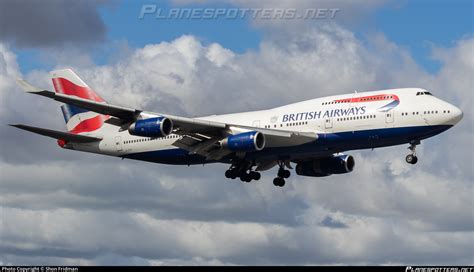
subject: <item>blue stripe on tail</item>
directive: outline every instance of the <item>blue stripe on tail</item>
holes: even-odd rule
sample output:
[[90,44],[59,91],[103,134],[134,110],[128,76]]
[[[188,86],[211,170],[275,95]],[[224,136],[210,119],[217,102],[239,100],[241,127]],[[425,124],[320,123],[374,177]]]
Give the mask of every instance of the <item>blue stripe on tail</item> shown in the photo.
[[82,113],[90,111],[79,107],[67,104],[65,104],[61,106],[62,113],[66,123],[70,120],[71,117],[77,114]]

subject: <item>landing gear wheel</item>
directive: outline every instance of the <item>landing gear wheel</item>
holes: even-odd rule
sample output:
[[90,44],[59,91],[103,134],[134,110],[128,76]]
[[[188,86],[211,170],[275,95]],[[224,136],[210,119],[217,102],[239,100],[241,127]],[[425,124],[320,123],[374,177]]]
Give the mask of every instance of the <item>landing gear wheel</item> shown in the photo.
[[275,186],[278,186],[279,182],[279,178],[277,177],[278,178],[274,178],[273,183]]
[[282,187],[285,185],[285,179],[281,178],[279,186]]
[[416,156],[412,154],[410,154],[406,156],[406,162],[410,164],[416,164],[418,160]]
[[285,185],[285,181],[284,179],[280,177],[276,177],[273,181],[273,184],[276,186],[283,187]]
[[234,170],[227,170],[225,173],[225,177],[231,179],[235,179],[238,175],[238,173]]
[[285,168],[280,168],[278,171],[278,172],[277,176],[283,178],[289,178],[291,174],[292,173],[288,170],[283,169]]
[[408,148],[411,152],[411,154],[407,155],[406,158],[406,162],[410,164],[416,164],[418,160],[417,156],[416,155],[416,145],[419,145],[420,143],[420,141],[419,140],[415,140],[410,142],[410,146]]
[[250,174],[251,179],[256,180],[256,181],[260,179],[261,178],[261,174],[257,172],[253,171],[251,171]]
[[250,175],[246,173],[242,173],[240,176],[240,180],[244,182],[248,182],[247,183],[251,181],[252,179]]

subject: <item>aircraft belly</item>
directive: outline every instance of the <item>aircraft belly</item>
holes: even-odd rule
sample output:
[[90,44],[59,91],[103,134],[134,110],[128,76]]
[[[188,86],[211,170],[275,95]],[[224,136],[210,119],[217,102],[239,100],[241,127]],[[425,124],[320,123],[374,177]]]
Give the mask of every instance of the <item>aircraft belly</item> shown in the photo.
[[[265,148],[261,151],[255,152],[246,152],[245,159],[258,161],[279,160],[299,160],[297,159],[320,157],[328,156],[334,153],[351,150],[371,148],[402,144],[407,143],[411,140],[416,139],[424,139],[441,133],[452,126],[428,126],[406,127],[375,129],[355,131],[330,133],[320,134],[318,140],[311,143],[302,144],[298,146]],[[123,155],[122,157],[126,158],[166,164],[190,165],[195,164],[202,164],[219,162],[226,163],[230,163],[230,158],[229,156],[217,161],[213,160],[208,160],[204,157],[196,154],[190,154],[186,150],[178,148],[149,151]]]

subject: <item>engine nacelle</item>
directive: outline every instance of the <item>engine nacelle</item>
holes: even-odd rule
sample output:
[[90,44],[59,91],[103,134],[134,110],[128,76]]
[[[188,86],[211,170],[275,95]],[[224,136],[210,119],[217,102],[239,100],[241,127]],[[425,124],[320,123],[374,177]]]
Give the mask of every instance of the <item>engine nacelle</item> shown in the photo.
[[351,172],[354,168],[355,164],[355,161],[353,157],[349,155],[339,155],[331,157],[313,160],[299,163],[296,167],[296,172],[298,175],[305,176],[319,177],[328,176],[332,174],[342,174]]
[[228,149],[232,151],[242,151],[244,152],[259,151],[263,149],[265,145],[265,139],[264,135],[260,132],[254,131],[250,131],[252,132],[247,132],[229,136],[221,142],[221,147]]
[[146,137],[164,137],[168,135],[172,132],[173,128],[173,124],[171,120],[165,117],[155,117],[139,120],[138,120],[129,126],[128,130],[131,135]]

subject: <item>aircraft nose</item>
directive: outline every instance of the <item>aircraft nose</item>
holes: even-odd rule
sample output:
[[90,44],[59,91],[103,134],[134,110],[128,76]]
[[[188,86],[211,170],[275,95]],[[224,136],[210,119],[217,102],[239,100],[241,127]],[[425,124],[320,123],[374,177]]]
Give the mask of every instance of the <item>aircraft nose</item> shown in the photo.
[[453,115],[452,119],[454,123],[455,124],[459,122],[463,117],[463,113],[461,109],[455,106],[452,106],[451,114]]

